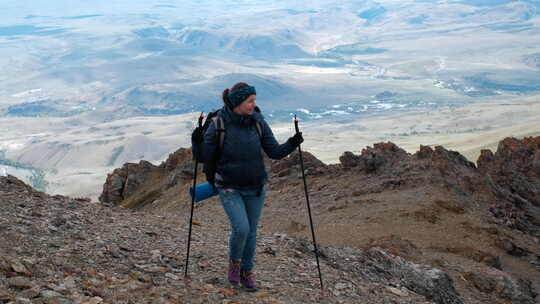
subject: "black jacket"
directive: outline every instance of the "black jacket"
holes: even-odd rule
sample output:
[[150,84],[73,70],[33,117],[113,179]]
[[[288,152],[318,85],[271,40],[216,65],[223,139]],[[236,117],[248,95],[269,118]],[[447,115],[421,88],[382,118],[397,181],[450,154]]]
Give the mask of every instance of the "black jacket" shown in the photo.
[[[264,185],[267,179],[267,173],[264,164],[261,149],[272,159],[281,159],[294,151],[295,147],[288,142],[280,145],[276,140],[271,129],[260,113],[255,112],[251,115],[240,115],[234,112],[225,106],[220,110],[225,126],[225,133],[223,149],[217,162],[215,181],[217,186],[229,188],[242,189],[251,189],[259,188]],[[219,145],[219,141],[216,130],[216,127],[213,122],[208,128],[204,136],[203,153],[203,160],[207,161],[211,159]],[[256,121],[260,122],[262,134],[259,136],[256,125]]]

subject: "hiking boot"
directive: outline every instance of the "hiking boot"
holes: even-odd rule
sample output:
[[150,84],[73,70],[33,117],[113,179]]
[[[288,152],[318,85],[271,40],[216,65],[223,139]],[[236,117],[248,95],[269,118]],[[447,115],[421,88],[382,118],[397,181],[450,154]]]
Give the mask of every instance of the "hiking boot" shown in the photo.
[[244,270],[242,269],[240,273],[240,281],[243,287],[248,291],[252,292],[257,291],[257,288],[255,284],[255,277],[253,272],[249,270]]
[[240,281],[240,261],[238,261],[230,260],[229,264],[228,275],[228,279],[230,283],[234,285],[238,285]]

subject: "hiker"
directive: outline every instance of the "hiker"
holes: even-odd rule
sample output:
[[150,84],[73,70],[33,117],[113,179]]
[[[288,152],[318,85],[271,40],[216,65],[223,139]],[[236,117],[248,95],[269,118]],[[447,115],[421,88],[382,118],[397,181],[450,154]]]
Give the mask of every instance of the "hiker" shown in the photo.
[[283,158],[295,150],[303,141],[302,133],[297,133],[281,145],[277,142],[271,129],[256,106],[256,92],[253,86],[241,82],[236,84],[230,89],[224,90],[222,96],[224,105],[220,112],[224,126],[224,139],[220,142],[219,128],[213,122],[204,133],[203,158],[205,162],[211,161],[216,153],[216,149],[219,156],[215,161],[215,175],[210,177],[210,182],[214,184],[218,191],[222,206],[229,219],[231,226],[231,232],[229,242],[229,259],[228,280],[234,285],[240,284],[249,291],[257,291],[253,273],[256,244],[257,225],[264,203],[266,193],[264,186],[267,180],[267,173],[263,162],[262,149],[271,159],[279,159]]

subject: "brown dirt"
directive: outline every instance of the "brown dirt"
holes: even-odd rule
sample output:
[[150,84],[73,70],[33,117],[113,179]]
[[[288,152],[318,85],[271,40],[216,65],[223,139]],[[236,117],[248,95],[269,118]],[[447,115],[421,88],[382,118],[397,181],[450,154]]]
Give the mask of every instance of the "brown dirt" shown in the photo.
[[[494,191],[474,165],[458,153],[439,148],[421,147],[420,151],[412,156],[390,143],[382,143],[363,151],[361,156],[350,155],[342,161],[344,165],[325,166],[313,161],[307,163],[309,195],[317,240],[323,246],[348,246],[361,249],[377,246],[413,262],[435,266],[449,273],[460,294],[481,303],[502,303],[508,300],[499,294],[482,291],[469,273],[483,273],[485,267],[496,269],[516,278],[531,282],[533,291],[540,292],[540,243],[537,236],[512,224],[514,217],[510,217],[511,221],[504,221],[494,215],[493,205],[504,211],[505,198]],[[267,188],[268,196],[263,213],[260,230],[264,233],[282,233],[311,241],[311,233],[302,181],[293,157],[281,162],[269,162],[271,177]],[[185,216],[190,204],[187,194],[188,183],[176,185],[163,192],[158,201],[147,205],[143,211],[158,214],[170,213]],[[229,227],[217,197],[196,205],[195,216],[202,226]],[[512,246],[501,240],[511,240]],[[226,239],[226,232],[221,236]]]

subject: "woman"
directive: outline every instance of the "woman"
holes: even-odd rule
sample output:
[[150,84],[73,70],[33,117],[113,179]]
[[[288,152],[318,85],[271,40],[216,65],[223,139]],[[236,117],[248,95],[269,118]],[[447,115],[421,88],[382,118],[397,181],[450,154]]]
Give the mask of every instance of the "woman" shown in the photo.
[[[281,159],[292,152],[304,141],[301,133],[296,134],[281,145],[277,142],[270,128],[256,107],[256,93],[255,88],[245,83],[238,83],[231,89],[226,89],[223,93],[223,99],[224,105],[219,114],[223,119],[225,136],[223,142],[223,149],[219,151],[214,182],[218,190],[220,199],[231,225],[231,232],[229,242],[229,259],[228,280],[234,285],[242,284],[248,291],[257,291],[253,273],[256,242],[257,225],[264,204],[265,194],[264,186],[267,180],[267,176],[261,151],[262,149],[271,159]],[[203,155],[204,160],[210,160],[220,145],[214,122],[208,128],[204,136]]]

